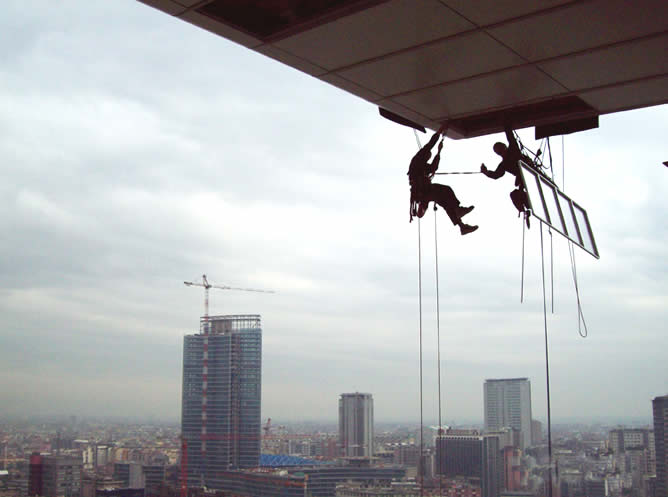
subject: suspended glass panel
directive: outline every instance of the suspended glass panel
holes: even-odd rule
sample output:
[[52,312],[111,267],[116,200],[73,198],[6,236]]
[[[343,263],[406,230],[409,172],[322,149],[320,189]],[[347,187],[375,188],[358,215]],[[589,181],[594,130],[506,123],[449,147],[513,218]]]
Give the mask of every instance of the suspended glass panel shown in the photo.
[[540,177],[540,182],[544,200],[549,216],[551,225],[557,230],[563,234],[566,233],[561,216],[557,198],[557,191],[555,186],[551,183]]
[[572,240],[579,245],[583,245],[579,236],[573,212],[571,206],[571,200],[562,193],[560,191],[558,194],[559,202],[566,226],[567,230],[567,236]]
[[528,202],[534,216],[572,241],[595,257],[600,258],[586,211],[564,194],[548,179],[526,164],[520,161],[520,169],[528,195]]
[[583,245],[585,249],[594,254],[598,254],[589,223],[588,217],[585,211],[574,202],[573,205],[576,220],[578,224],[581,236],[583,240]]
[[524,173],[524,178],[529,199],[529,203],[532,213],[537,217],[544,221],[549,223],[549,220],[546,215],[543,204],[542,197],[538,184],[538,179],[537,174],[526,167],[523,167]]

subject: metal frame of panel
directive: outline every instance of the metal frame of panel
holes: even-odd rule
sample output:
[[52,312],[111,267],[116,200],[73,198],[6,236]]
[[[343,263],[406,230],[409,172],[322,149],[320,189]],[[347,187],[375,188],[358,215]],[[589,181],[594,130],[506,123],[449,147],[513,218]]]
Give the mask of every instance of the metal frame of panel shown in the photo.
[[558,189],[556,185],[546,177],[521,160],[519,164],[523,182],[526,187],[529,207],[534,216],[598,259],[600,257],[587,213],[583,208]]

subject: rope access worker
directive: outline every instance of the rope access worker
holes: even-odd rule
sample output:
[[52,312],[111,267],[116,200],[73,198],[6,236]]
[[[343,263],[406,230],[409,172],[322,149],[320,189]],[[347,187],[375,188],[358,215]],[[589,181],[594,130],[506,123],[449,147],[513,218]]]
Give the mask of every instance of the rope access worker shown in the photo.
[[411,160],[408,174],[411,194],[410,199],[410,221],[416,216],[421,219],[427,210],[429,202],[433,201],[443,207],[453,224],[460,227],[461,234],[465,235],[478,229],[478,226],[472,226],[462,222],[462,217],[471,212],[475,206],[462,207],[452,188],[446,185],[432,183],[431,181],[438,168],[440,160],[440,155],[443,145],[443,138],[439,143],[436,155],[431,162],[428,162],[431,157],[431,151],[445,127],[441,127]]
[[505,132],[509,145],[497,141],[493,146],[494,152],[503,158],[495,170],[488,170],[483,162],[481,166],[480,171],[486,176],[495,180],[500,178],[507,172],[515,176],[515,189],[510,194],[511,201],[520,214],[525,213],[527,226],[529,227],[529,218],[530,212],[528,208],[528,198],[526,190],[526,186],[523,182],[518,161],[521,160],[533,168],[535,168],[534,162],[527,156],[522,154],[518,143],[514,136],[511,128],[506,127]]

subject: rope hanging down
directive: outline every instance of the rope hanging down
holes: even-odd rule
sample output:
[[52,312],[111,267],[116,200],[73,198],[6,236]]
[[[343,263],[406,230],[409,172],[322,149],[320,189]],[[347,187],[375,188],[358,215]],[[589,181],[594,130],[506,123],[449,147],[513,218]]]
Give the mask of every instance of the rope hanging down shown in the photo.
[[[437,213],[437,208],[434,204],[434,228],[435,250],[435,262],[436,284],[436,305],[437,327],[437,364],[438,386],[438,420],[437,443],[438,445],[439,437],[443,434],[441,388],[441,364],[440,331],[440,308],[439,285],[438,247],[437,220],[436,211]],[[439,495],[443,496],[442,479],[439,477]],[[440,474],[440,461],[437,461],[439,465],[439,476]]]
[[423,496],[423,473],[424,473],[422,465],[423,455],[423,341],[422,337],[423,333],[422,320],[422,297],[421,244],[421,240],[420,219],[418,219],[418,275],[419,297],[419,386],[420,408],[420,434],[419,438],[420,446],[420,450],[418,462],[418,476],[420,484],[420,495]]
[[[575,251],[573,247],[573,243],[569,240],[568,243],[572,274],[576,295],[578,319],[578,333],[582,338],[586,338],[588,335],[588,331],[584,315],[580,298],[575,255]],[[562,134],[562,190],[565,191],[565,154],[564,137]]]
[[[422,272],[421,249],[421,221],[418,217],[418,267],[419,305],[419,376],[420,416],[420,449],[418,463],[418,474],[420,489],[420,496],[422,496],[424,491],[424,430],[423,407],[423,337],[422,314]],[[441,381],[440,333],[440,294],[439,281],[438,250],[437,207],[434,203],[434,229],[435,251],[436,293],[437,340],[437,377],[438,389],[438,435],[443,435],[442,412]],[[414,129],[414,133],[419,150],[422,148],[417,132]],[[439,478],[439,495],[443,495],[442,481]]]
[[[418,477],[420,488],[420,496],[423,497],[423,477],[424,473],[423,462],[423,376],[423,345],[422,306],[422,274],[421,251],[421,221],[418,217],[418,275],[419,297],[419,387],[420,409],[420,431],[419,438],[420,450],[418,460]],[[423,148],[422,147],[416,130],[414,129],[415,138],[419,149]]]
[[548,497],[552,497],[553,493],[552,488],[552,448],[551,425],[551,417],[549,365],[548,329],[547,324],[546,293],[545,284],[545,272],[543,234],[542,222],[541,224],[540,234],[541,250],[542,276],[543,306],[544,324],[545,361],[546,373],[547,412],[548,434],[548,465],[549,469],[548,478]]

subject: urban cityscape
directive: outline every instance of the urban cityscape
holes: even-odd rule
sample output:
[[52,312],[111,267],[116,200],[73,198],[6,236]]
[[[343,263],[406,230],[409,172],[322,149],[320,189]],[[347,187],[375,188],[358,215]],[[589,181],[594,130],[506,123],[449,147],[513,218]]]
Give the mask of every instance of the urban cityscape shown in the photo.
[[668,3],[664,0],[480,0],[57,0],[3,0],[0,18],[0,234],[0,497],[668,497],[668,258],[668,168],[665,133],[668,121]]
[[177,497],[277,496],[348,497],[381,496],[513,497],[662,497],[666,495],[668,394],[651,400],[653,426],[548,425],[532,417],[531,380],[526,377],[485,380],[482,426],[428,426],[375,424],[372,392],[342,392],[338,400],[338,425],[262,421],[262,323],[260,315],[202,316],[199,333],[184,336],[181,425],[83,420],[74,415],[60,421],[19,421],[0,424],[2,467],[0,471],[0,497]]

